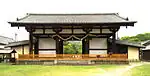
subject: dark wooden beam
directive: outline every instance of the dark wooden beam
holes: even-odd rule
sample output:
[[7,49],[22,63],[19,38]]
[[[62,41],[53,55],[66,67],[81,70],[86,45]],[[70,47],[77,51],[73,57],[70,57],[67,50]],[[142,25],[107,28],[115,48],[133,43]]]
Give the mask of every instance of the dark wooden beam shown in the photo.
[[85,39],[83,39],[82,42],[82,54],[85,54]]
[[97,50],[95,51],[102,50],[109,50],[107,49],[88,49],[91,50]]

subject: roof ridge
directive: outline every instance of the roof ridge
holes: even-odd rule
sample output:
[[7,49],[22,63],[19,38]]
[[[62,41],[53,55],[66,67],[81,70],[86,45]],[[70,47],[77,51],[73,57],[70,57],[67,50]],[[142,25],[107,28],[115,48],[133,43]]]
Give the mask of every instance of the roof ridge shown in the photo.
[[21,42],[28,41],[30,40],[20,40],[22,41],[17,41],[11,42],[8,44],[15,43]]
[[18,21],[22,20],[26,18],[31,14],[27,13],[26,16],[25,16],[21,18],[17,18],[17,22]]
[[128,21],[128,17],[126,18],[120,16],[119,13],[115,13],[116,16],[120,18]]
[[117,13],[56,13],[58,14],[54,13],[28,13],[28,15],[115,15]]

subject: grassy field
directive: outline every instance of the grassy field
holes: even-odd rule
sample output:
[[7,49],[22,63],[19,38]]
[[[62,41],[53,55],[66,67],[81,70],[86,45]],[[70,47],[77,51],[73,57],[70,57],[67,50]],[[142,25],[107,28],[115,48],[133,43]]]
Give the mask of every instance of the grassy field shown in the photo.
[[124,73],[124,76],[150,76],[150,64],[143,64],[143,65],[135,67]]
[[61,66],[63,65],[52,66],[36,65],[12,65],[0,64],[0,76],[79,76],[77,75],[84,76],[93,76],[97,75],[96,76],[100,74],[102,74],[115,69],[124,67],[124,65],[120,66],[121,65],[104,65],[88,66]]

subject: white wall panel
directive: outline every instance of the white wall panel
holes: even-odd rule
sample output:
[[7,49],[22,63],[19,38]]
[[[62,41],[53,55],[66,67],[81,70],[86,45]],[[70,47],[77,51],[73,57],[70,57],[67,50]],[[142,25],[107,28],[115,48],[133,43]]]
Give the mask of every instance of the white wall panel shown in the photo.
[[113,33],[108,29],[102,29],[102,33]]
[[59,33],[72,33],[72,30],[70,29],[61,29],[63,30]]
[[84,29],[74,29],[74,31],[73,29],[74,33],[86,33],[82,30]]
[[107,50],[90,50],[89,53],[92,54],[107,54]]
[[56,41],[54,39],[50,38],[40,38],[39,41],[39,49],[56,49]]
[[41,33],[42,34],[43,33],[43,29],[35,29],[35,32],[32,33]]
[[107,38],[92,38],[92,40],[90,40],[89,44],[89,48],[92,49],[107,49]]
[[56,33],[52,30],[54,29],[45,29],[45,33],[47,34],[48,33]]
[[56,51],[54,50],[49,50],[43,51],[45,50],[40,51],[39,49],[39,57],[56,57]]
[[93,30],[89,33],[100,33],[100,29],[91,29]]

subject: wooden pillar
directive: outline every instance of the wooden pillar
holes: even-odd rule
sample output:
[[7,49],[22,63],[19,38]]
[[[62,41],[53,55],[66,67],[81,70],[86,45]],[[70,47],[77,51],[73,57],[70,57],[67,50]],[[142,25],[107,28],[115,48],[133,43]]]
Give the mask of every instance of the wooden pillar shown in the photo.
[[113,31],[112,40],[112,52],[115,53],[116,53],[116,36],[115,31]]
[[88,54],[89,54],[89,40],[90,39],[86,38],[85,42],[84,46],[85,44],[85,52],[83,53]]
[[39,54],[39,37],[36,37],[36,39],[34,45],[34,54]]
[[60,50],[60,54],[63,54],[63,40],[60,40],[59,43]]
[[31,29],[29,32],[29,53],[32,54],[33,54],[33,33]]
[[55,38],[56,42],[56,54],[60,54],[60,50],[59,39],[58,37]]
[[85,40],[86,39],[82,40],[82,54],[85,54]]

